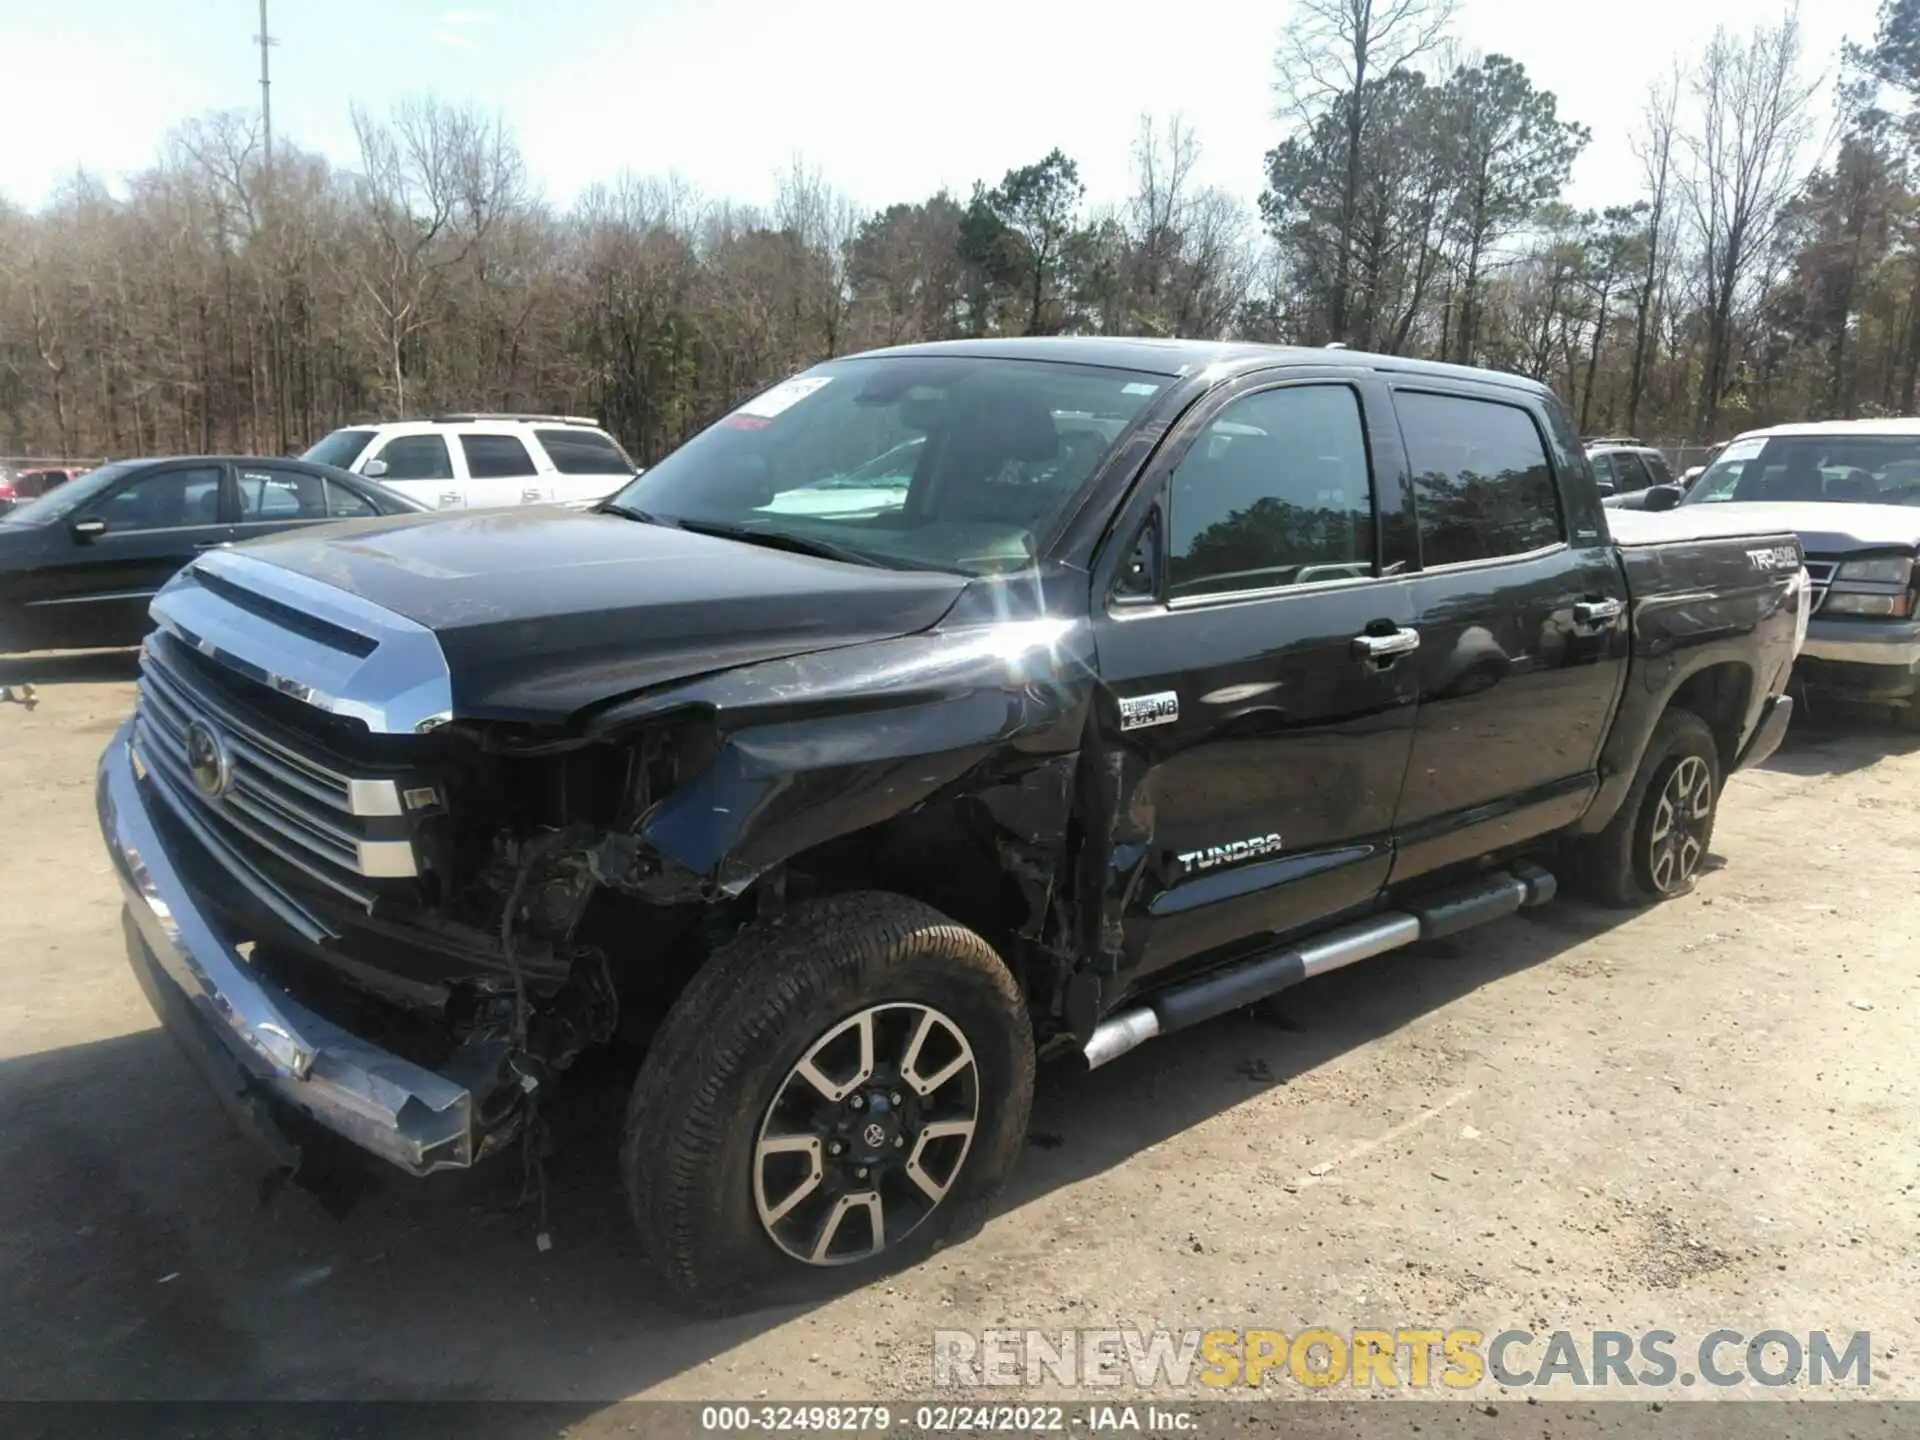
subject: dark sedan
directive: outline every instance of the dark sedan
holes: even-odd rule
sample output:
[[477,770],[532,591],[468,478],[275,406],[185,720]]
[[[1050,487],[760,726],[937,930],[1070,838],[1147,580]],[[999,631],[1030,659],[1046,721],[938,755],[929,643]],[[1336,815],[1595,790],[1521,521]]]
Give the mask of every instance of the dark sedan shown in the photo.
[[0,653],[137,644],[148,628],[147,603],[165,581],[199,552],[294,528],[352,519],[420,512],[423,506],[359,476],[325,465],[283,458],[179,457],[115,462],[102,466],[0,516]]

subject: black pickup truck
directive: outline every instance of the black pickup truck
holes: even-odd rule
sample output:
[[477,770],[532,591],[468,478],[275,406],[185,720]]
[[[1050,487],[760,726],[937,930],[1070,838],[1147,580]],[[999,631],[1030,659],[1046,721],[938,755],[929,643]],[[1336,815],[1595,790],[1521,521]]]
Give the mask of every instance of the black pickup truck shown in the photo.
[[1684,890],[1707,848],[1723,778],[1779,743],[1807,595],[1798,541],[1771,528],[1687,535],[1665,515],[1608,514],[1563,410],[1543,387],[1507,376],[1353,353],[1201,343],[1061,339],[935,344],[831,361],[755,396],[592,513],[547,509],[361,522],[202,556],[155,598],[136,712],[101,761],[99,815],[126,892],[129,957],[150,1000],[245,1125],[285,1163],[339,1135],[415,1174],[470,1166],[539,1130],[537,1110],[593,1046],[640,1057],[620,1153],[633,1214],[658,1277],[687,1305],[712,1308],[885,1266],[977,1224],[1021,1152],[1037,1057],[1076,1053],[1090,1065],[1324,971],[1545,902],[1561,876],[1616,904]]

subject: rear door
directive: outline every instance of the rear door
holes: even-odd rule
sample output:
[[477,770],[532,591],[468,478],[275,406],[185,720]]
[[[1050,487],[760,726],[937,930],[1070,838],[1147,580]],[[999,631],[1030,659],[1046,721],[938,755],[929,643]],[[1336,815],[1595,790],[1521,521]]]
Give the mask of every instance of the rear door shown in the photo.
[[242,463],[233,467],[238,506],[238,522],[235,528],[235,542],[324,522],[334,517],[329,507],[329,488],[340,490],[321,475],[288,465]]
[[63,540],[24,601],[25,622],[40,645],[77,647],[133,644],[147,631],[147,604],[162,585],[198,553],[230,542],[234,531],[223,510],[224,465],[202,462],[159,466],[142,471],[86,505],[62,522]]
[[1418,678],[1418,719],[1397,822],[1396,882],[1560,827],[1582,813],[1596,784],[1596,762],[1624,674],[1627,645],[1625,584],[1615,554],[1596,520],[1568,524],[1561,483],[1576,481],[1577,453],[1562,445],[1543,401],[1517,389],[1427,380],[1397,382],[1393,398],[1413,475],[1420,561],[1412,592],[1421,643],[1413,668]]
[[1155,460],[1114,553],[1130,557],[1095,608],[1107,749],[1119,756],[1114,891],[1123,895],[1124,945],[1133,979],[1306,925],[1371,901],[1388,875],[1393,818],[1410,748],[1415,694],[1411,588],[1381,522],[1404,511],[1398,467],[1374,471],[1385,393],[1371,374],[1321,370],[1237,381],[1198,403]]
[[551,501],[555,496],[551,476],[541,474],[527,445],[517,433],[493,431],[461,430],[457,437],[468,477],[467,501],[469,508],[490,508]]

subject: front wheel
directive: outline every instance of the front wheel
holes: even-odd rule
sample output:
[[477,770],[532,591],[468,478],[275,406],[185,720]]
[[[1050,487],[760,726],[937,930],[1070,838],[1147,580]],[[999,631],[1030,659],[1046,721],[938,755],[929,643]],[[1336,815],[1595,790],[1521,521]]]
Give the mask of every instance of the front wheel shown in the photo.
[[684,1305],[709,1313],[791,1297],[905,1262],[977,1227],[1020,1155],[1032,1095],[1034,1051],[1027,1009],[1010,973],[984,939],[916,900],[862,892],[800,905],[777,921],[749,927],[712,958],[674,1005],[637,1079],[623,1135],[622,1168],[632,1211],[652,1266]]
[[1673,897],[1690,889],[1710,846],[1721,783],[1719,751],[1711,730],[1700,717],[1686,710],[1668,710],[1657,723],[1633,783],[1620,808],[1604,830],[1587,841],[1579,860],[1581,885],[1594,899],[1617,906],[1635,906]]

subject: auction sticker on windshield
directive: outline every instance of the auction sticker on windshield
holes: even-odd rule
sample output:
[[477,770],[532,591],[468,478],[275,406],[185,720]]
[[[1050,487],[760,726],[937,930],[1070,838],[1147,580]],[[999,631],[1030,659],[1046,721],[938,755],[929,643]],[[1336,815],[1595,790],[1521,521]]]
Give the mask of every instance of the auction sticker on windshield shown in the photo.
[[1749,460],[1760,454],[1766,443],[1766,437],[1755,437],[1729,443],[1716,458],[1716,462],[1721,464]]
[[801,377],[787,380],[752,398],[737,409],[736,414],[771,420],[831,382],[832,376],[820,377]]

